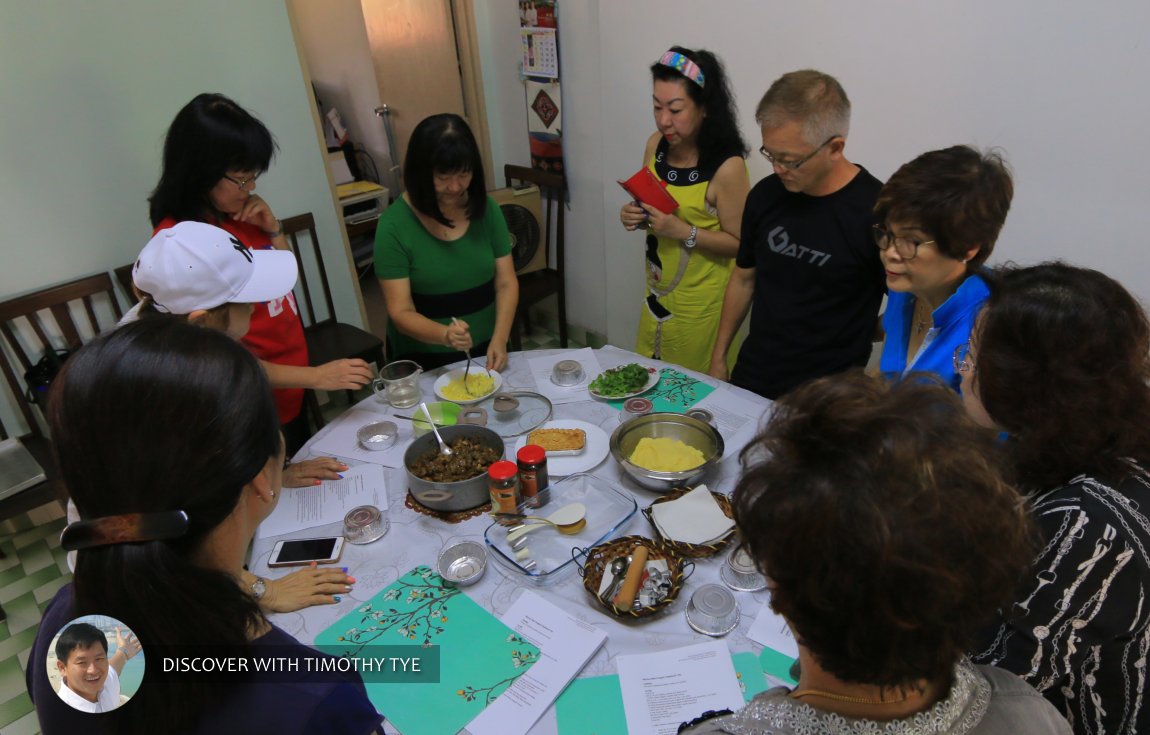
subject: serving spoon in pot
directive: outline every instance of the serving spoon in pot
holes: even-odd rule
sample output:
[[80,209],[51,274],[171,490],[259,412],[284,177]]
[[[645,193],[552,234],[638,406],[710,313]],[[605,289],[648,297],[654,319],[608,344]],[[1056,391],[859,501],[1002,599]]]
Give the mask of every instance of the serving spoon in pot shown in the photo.
[[431,429],[435,436],[440,448],[440,452],[443,456],[450,457],[453,453],[452,449],[448,446],[441,436],[435,423],[425,402],[421,401],[419,405],[426,417]]

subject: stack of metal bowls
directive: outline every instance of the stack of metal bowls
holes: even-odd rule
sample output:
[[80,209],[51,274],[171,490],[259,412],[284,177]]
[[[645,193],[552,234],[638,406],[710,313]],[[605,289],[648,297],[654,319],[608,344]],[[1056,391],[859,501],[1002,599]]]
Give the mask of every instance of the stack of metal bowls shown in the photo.
[[[667,492],[680,487],[692,487],[702,482],[706,474],[721,461],[725,448],[723,438],[714,427],[704,421],[679,413],[651,413],[620,424],[613,432],[610,439],[610,453],[631,479],[644,488],[658,492]],[[643,437],[677,439],[703,453],[705,461],[697,467],[679,472],[662,472],[639,467],[628,460]]]

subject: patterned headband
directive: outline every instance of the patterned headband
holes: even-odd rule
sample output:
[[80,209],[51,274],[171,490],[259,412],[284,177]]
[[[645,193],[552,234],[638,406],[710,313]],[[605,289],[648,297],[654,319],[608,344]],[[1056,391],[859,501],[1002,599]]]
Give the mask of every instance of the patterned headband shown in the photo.
[[688,79],[694,82],[701,88],[705,88],[705,77],[702,71],[696,63],[684,55],[673,51],[668,50],[661,58],[658,63],[661,65],[674,69]]

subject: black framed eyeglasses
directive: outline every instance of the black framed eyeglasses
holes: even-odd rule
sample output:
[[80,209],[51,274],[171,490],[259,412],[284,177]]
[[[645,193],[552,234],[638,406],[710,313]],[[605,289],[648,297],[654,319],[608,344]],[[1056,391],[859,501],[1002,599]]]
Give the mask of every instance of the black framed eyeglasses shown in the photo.
[[953,364],[956,372],[959,373],[973,372],[974,368],[974,363],[970,351],[970,343],[962,343],[955,348],[953,355]]
[[910,261],[916,257],[920,246],[936,243],[936,240],[920,241],[910,238],[895,236],[891,230],[882,225],[874,224],[872,230],[875,242],[880,251],[884,251],[893,245],[895,250],[904,261]]
[[772,165],[791,171],[796,171],[836,138],[841,137],[838,133],[830,137],[807,155],[795,161],[790,161],[778,159],[768,152],[765,146],[761,146],[759,150],[760,154]]
[[247,190],[248,184],[253,184],[257,181],[261,174],[257,173],[253,175],[241,180],[226,174],[222,177],[237,185],[240,190]]

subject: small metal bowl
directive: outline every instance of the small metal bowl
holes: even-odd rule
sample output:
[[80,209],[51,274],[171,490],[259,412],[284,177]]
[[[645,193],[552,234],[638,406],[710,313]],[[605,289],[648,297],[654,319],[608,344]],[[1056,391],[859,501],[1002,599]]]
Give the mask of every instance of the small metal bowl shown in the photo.
[[344,538],[348,543],[361,545],[371,543],[386,534],[390,526],[388,518],[382,514],[378,507],[365,505],[351,509],[345,516],[344,523]]
[[557,385],[567,387],[578,385],[583,382],[585,375],[582,365],[578,361],[572,360],[561,360],[554,365],[552,371],[551,380]]
[[372,451],[380,451],[388,449],[394,445],[398,438],[398,427],[393,421],[381,421],[364,425],[357,432],[357,438],[360,445],[365,449]]
[[446,582],[459,586],[467,586],[476,582],[483,576],[486,565],[486,550],[482,544],[474,541],[462,541],[445,548],[439,555],[437,565],[439,574]]
[[725,584],[732,589],[739,591],[753,592],[761,590],[767,587],[767,580],[757,569],[753,560],[743,547],[737,545],[727,557],[725,565],[720,569],[720,576]]
[[691,597],[685,612],[686,619],[691,628],[702,634],[715,637],[720,637],[730,632],[739,624],[740,614],[734,595],[722,585],[709,584],[699,587]]

